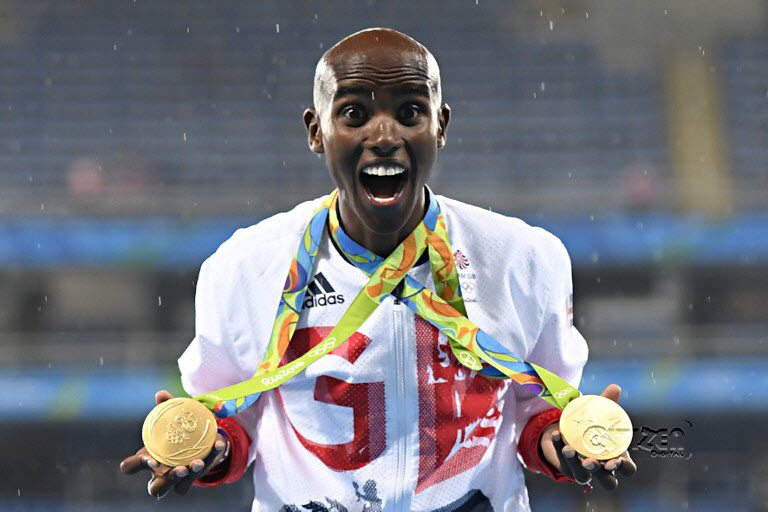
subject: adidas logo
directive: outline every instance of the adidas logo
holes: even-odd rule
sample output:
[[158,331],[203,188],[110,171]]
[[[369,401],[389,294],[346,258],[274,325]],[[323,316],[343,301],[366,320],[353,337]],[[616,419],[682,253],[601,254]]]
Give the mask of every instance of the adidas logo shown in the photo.
[[332,305],[344,303],[344,297],[341,293],[335,294],[335,290],[322,273],[317,273],[313,278],[308,285],[304,299],[303,308],[310,308],[320,306]]

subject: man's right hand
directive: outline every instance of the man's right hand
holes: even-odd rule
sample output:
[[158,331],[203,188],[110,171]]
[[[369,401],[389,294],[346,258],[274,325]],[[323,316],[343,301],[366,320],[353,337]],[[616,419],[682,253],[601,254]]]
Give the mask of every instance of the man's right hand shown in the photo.
[[[212,451],[203,459],[194,459],[189,466],[181,466],[171,467],[159,463],[149,455],[145,447],[138,450],[135,454],[124,459],[119,466],[123,474],[133,474],[143,470],[151,471],[151,477],[147,485],[147,490],[150,495],[162,498],[172,489],[179,494],[186,494],[196,479],[200,478],[217,465],[224,461],[228,440],[218,432]],[[174,397],[167,390],[161,390],[156,393],[155,397],[156,405]]]

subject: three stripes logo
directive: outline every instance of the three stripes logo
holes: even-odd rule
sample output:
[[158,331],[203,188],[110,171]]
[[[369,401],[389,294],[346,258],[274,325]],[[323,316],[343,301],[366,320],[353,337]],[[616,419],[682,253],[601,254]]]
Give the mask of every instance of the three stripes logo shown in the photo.
[[330,283],[322,273],[317,273],[309,283],[307,289],[304,299],[303,308],[309,308],[344,303],[344,297],[341,293],[337,293]]

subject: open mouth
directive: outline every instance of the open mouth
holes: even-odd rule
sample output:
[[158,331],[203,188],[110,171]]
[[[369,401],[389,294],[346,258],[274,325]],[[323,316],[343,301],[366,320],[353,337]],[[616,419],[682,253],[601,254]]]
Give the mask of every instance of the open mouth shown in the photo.
[[384,164],[379,164],[369,165],[363,168],[361,172],[361,182],[369,198],[376,203],[384,205],[394,202],[401,194],[407,182],[407,177],[408,173],[405,167],[396,163],[388,163]]

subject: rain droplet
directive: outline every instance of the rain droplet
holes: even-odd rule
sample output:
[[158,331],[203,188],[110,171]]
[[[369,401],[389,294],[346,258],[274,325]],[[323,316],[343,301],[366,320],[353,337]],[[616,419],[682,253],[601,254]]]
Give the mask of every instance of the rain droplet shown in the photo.
[[158,298],[158,306],[162,306],[162,297],[160,296],[156,297]]
[[100,356],[99,361],[99,365],[102,366],[104,365],[104,357],[102,356]]
[[187,140],[187,135],[185,131],[183,134],[183,141],[186,142]]
[[586,19],[589,19],[589,13],[587,12],[585,12],[585,15]]
[[544,81],[543,80],[540,84],[540,89],[543,93],[545,91],[546,87],[546,85]]
[[554,26],[553,20],[549,20],[549,30],[553,32]]
[[276,33],[279,33],[280,31],[280,25],[278,24],[276,24]]
[[116,51],[117,49],[117,44],[114,44],[113,47],[113,51]]

